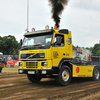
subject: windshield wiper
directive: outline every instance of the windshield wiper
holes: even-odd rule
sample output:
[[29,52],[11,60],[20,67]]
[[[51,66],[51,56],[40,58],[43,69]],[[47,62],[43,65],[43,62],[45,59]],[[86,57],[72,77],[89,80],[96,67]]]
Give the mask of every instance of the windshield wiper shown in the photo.
[[37,45],[33,45],[33,49],[34,47],[37,48],[43,48],[42,44],[35,44]]
[[28,49],[29,49],[29,46],[23,46],[21,49],[21,50]]
[[35,44],[37,45],[32,45],[35,46],[43,46],[40,44]]

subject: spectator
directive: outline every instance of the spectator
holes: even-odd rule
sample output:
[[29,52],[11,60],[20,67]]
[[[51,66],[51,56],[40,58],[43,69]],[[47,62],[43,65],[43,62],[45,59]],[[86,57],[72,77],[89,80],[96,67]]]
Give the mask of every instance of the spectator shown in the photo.
[[2,58],[0,58],[0,62],[2,62]]
[[7,59],[8,60],[12,60],[12,57],[11,59],[10,54]]
[[2,63],[4,63],[6,68],[6,61],[5,55],[2,59]]

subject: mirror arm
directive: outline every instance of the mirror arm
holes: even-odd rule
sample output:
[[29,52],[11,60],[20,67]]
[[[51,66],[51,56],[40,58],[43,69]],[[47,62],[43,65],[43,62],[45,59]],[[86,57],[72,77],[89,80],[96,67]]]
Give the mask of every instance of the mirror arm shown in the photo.
[[20,50],[22,46],[22,38],[20,41]]
[[54,47],[55,45],[55,43],[52,43],[51,46]]

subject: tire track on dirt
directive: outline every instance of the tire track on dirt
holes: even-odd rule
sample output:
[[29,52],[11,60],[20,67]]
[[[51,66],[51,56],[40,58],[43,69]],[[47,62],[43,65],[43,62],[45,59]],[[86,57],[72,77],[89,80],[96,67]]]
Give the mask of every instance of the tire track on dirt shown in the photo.
[[[11,79],[12,80],[7,80],[5,79],[9,78],[9,74],[8,76],[0,78],[0,100],[16,100],[14,99],[21,100],[19,99],[24,100],[28,100],[26,99],[33,100],[61,100],[61,99],[65,100],[69,99],[67,100],[73,100],[71,99],[77,100],[82,98],[84,99],[85,97],[85,99],[90,97],[92,93],[93,94],[94,94],[94,98],[96,98],[100,95],[95,95],[94,93],[100,93],[99,90],[100,92],[100,81],[95,81],[79,80],[75,80],[71,82],[72,83],[67,86],[58,86],[55,82],[55,81],[51,79],[47,80],[49,79],[42,79],[40,83],[32,83],[27,79],[26,75],[19,76],[15,75],[15,79],[14,77],[10,77]],[[4,78],[4,82],[3,80]],[[1,81],[2,79],[2,83]]]
[[[56,100],[57,99],[57,100],[61,100],[61,98],[65,98],[65,97],[67,98],[66,100],[72,100],[73,98],[74,100],[78,100],[79,98],[83,98],[83,97],[93,94],[93,93],[100,91],[100,84],[96,84],[96,85],[99,85],[99,86],[95,86],[94,88],[92,84],[91,86],[85,89],[77,90],[76,91],[71,91],[71,92],[66,93],[63,91],[66,94],[60,94],[50,97],[47,98],[47,100]],[[84,100],[86,100],[85,98]],[[60,98],[58,99],[58,98]],[[81,99],[80,99],[81,100]]]

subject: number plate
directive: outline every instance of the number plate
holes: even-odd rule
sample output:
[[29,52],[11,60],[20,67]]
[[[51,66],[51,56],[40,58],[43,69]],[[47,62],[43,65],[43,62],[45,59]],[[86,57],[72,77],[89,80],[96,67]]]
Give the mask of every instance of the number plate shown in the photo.
[[46,74],[46,71],[42,71],[42,74]]
[[35,71],[28,71],[28,74],[35,74]]

